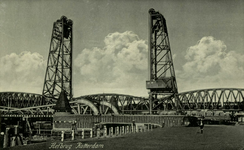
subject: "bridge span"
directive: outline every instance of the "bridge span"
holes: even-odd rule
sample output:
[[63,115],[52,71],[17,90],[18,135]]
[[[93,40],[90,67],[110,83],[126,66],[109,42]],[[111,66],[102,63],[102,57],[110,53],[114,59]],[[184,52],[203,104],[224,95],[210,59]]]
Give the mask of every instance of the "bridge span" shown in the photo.
[[[197,111],[201,110],[216,111],[221,111],[228,112],[235,111],[235,112],[244,110],[244,89],[232,88],[218,88],[214,89],[205,89],[186,92],[180,93],[177,96],[179,106],[177,108],[175,103],[177,99],[170,97],[161,97],[153,100],[153,114],[164,114],[160,112],[163,112],[167,111],[172,113],[178,111]],[[149,114],[149,99],[144,97],[140,97],[128,95],[118,94],[104,93],[100,94],[86,95],[74,98],[70,102],[73,114],[91,114],[96,115],[101,114],[105,115],[106,114],[132,114],[130,115],[139,114]],[[2,116],[6,116],[19,115],[23,116],[26,115],[53,115],[54,111],[53,107],[55,104],[56,100],[45,99],[42,95],[38,94],[29,93],[11,92],[0,92],[0,98],[1,102],[0,109]]]

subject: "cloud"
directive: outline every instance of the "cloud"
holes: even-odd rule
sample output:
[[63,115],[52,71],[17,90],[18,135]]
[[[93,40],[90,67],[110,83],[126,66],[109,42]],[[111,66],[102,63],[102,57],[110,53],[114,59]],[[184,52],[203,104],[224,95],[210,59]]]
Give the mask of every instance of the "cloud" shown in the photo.
[[19,54],[19,55],[15,53],[12,53],[1,58],[0,59],[0,69],[1,67],[0,76],[0,91],[7,91],[22,92],[37,93],[41,93],[43,85],[44,77],[46,62],[43,58],[39,53],[33,53],[25,51]]
[[244,78],[244,55],[238,53],[234,51],[227,51],[227,47],[223,41],[217,40],[210,36],[208,37],[203,37],[196,45],[189,47],[184,58],[188,61],[183,65],[183,69],[179,71],[179,70],[176,71],[178,84],[180,91],[186,91],[199,89],[210,88],[223,88],[228,87],[239,88],[243,88]]
[[[73,74],[73,83],[74,95],[75,97],[83,95],[102,93],[113,93],[126,94],[138,96],[148,96],[145,83],[148,78],[148,53],[146,41],[141,39],[133,32],[127,31],[123,33],[114,32],[106,36],[104,40],[105,46],[101,48],[97,47],[90,49],[83,49],[80,54],[74,57]],[[175,70],[179,92],[209,88],[243,88],[244,78],[244,55],[236,52],[227,50],[227,47],[223,41],[217,40],[210,36],[211,37],[204,37],[195,45],[188,48],[185,55],[186,63],[183,63],[182,70]],[[0,58],[0,91],[13,91],[18,92],[41,93],[42,91],[46,66],[46,60],[38,53],[33,53],[25,51],[19,54],[13,53]],[[177,55],[173,55],[174,59]]]
[[[132,32],[127,31],[123,33],[114,32],[106,36],[104,40],[105,46],[102,48],[95,47],[92,49],[84,49],[76,58],[74,62],[75,66],[79,68],[80,72],[79,77],[80,81],[79,86],[77,83],[76,89],[81,89],[82,94],[93,93],[98,93],[107,92],[131,94],[136,93],[147,95],[145,86],[145,82],[147,78],[147,64],[148,60],[147,55],[147,45],[145,41],[140,39],[137,35]],[[76,90],[75,92],[81,92]]]

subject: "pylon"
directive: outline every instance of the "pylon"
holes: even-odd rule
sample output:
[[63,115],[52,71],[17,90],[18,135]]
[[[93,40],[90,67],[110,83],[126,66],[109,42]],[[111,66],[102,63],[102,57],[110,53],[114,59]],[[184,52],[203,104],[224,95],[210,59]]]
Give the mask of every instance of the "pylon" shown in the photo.
[[54,21],[53,27],[50,46],[49,55],[48,59],[46,72],[44,82],[43,91],[42,93],[44,97],[54,99],[58,99],[59,95],[63,89],[66,93],[69,100],[72,98],[72,29],[73,21],[62,15],[61,19],[60,19],[55,22]]
[[146,83],[146,88],[150,90],[149,95],[150,110],[150,114],[151,114],[154,106],[154,102],[158,99],[157,95],[162,95],[175,96],[178,92],[175,73],[173,63],[172,57],[169,40],[167,28],[166,23],[166,21],[163,15],[153,9],[149,9],[149,44],[148,48],[149,56],[149,67],[148,65],[149,71],[149,79]]

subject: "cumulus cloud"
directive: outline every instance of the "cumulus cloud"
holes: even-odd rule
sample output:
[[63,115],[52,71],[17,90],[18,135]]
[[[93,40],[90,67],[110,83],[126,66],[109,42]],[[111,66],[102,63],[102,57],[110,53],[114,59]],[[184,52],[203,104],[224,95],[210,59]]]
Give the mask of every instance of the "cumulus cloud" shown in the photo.
[[183,70],[176,71],[178,84],[180,91],[184,91],[200,89],[209,88],[221,88],[228,87],[239,88],[243,88],[244,78],[244,55],[238,53],[234,51],[227,51],[227,47],[223,41],[214,39],[214,38],[210,36],[208,37],[203,37],[196,45],[189,47],[184,58],[188,61],[183,65]]
[[[145,86],[145,82],[147,78],[147,45],[145,41],[140,39],[136,34],[132,32],[127,31],[123,33],[114,32],[106,36],[104,40],[105,46],[102,48],[95,47],[92,49],[84,49],[76,58],[74,62],[75,66],[79,68],[80,72],[79,78],[80,82],[75,88],[75,92],[83,94],[108,92],[129,94],[130,93],[138,93],[146,95],[147,94]],[[141,90],[143,86],[145,90]]]
[[44,77],[46,62],[43,58],[39,53],[33,53],[25,51],[19,54],[19,55],[15,53],[12,53],[1,58],[0,59],[0,69],[1,67],[0,76],[0,91],[7,91],[22,92],[37,93],[41,93],[43,85]]
[[[106,36],[104,40],[105,46],[101,48],[97,47],[90,49],[83,49],[79,55],[75,56],[73,71],[74,75],[73,82],[74,95],[75,97],[88,94],[105,93],[114,93],[127,94],[139,96],[148,96],[145,83],[148,77],[148,53],[146,41],[141,39],[133,32],[127,31],[123,33],[114,32]],[[227,50],[227,47],[223,41],[217,40],[210,36],[211,37],[204,37],[195,45],[188,48],[185,57],[186,62],[183,65],[182,70],[176,70],[176,75],[179,92],[209,88],[243,88],[244,78],[244,55],[233,51]],[[34,93],[42,93],[44,77],[46,66],[46,60],[38,53],[33,53],[25,51],[20,54],[13,53],[0,58],[0,91],[14,91]],[[174,59],[177,55],[173,55]]]

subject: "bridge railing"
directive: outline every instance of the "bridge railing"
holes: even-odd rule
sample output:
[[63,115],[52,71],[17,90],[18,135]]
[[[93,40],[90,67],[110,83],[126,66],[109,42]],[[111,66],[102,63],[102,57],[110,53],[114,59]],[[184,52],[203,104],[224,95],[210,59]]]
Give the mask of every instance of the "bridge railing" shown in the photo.
[[[95,126],[95,124],[104,123],[132,123],[142,123],[146,124],[149,123],[153,124],[157,124],[160,126],[169,127],[174,126],[178,126],[182,125],[183,119],[184,116],[180,115],[133,115],[86,115],[66,115],[68,116],[56,117],[54,116],[53,120],[58,123],[58,121],[63,120],[72,120],[77,123],[75,125],[77,129],[87,128],[91,128]],[[58,127],[62,127],[60,125],[56,126],[54,122],[54,126]],[[70,128],[71,130],[71,125]]]

